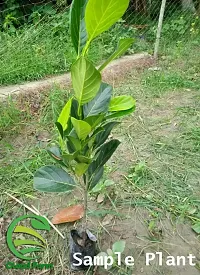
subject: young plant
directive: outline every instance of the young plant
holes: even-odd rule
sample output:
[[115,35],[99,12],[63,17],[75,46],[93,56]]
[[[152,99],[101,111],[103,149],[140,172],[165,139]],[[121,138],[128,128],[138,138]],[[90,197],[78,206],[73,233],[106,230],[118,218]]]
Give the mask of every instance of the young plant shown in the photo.
[[88,51],[93,40],[106,31],[115,23],[120,19],[125,12],[129,4],[129,0],[73,0],[71,7],[70,23],[71,25],[71,36],[74,47],[77,54],[77,59],[71,67],[71,72],[72,84],[74,93],[63,108],[56,123],[59,134],[59,140],[56,145],[48,149],[49,154],[58,164],[58,166],[46,166],[41,168],[35,173],[34,180],[34,188],[43,192],[71,192],[77,187],[81,188],[84,193],[84,207],[85,211],[84,220],[84,231],[87,228],[86,217],[88,194],[97,184],[103,176],[104,166],[116,150],[120,143],[118,139],[107,140],[113,128],[119,124],[118,119],[133,112],[135,108],[135,100],[130,96],[122,96],[112,97],[113,88],[109,84],[102,82],[101,71],[114,59],[126,52],[133,42],[132,38],[121,39],[115,52],[97,69],[88,58]]

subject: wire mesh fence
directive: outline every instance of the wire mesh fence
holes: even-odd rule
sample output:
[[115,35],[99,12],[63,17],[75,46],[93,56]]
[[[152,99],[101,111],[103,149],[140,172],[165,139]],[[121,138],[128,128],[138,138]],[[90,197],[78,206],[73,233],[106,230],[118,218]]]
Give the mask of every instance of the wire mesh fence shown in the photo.
[[[164,16],[162,24],[162,29],[160,41],[161,43],[160,53],[163,49],[167,44],[176,43],[182,41],[193,40],[197,39],[200,35],[200,22],[199,11],[200,1],[185,0],[179,1],[165,1],[166,3],[164,7]],[[140,1],[134,0],[130,6],[128,10],[126,18],[126,22],[135,29],[137,35],[136,37],[141,39],[145,46],[145,43],[152,45],[150,50],[152,51],[154,49],[153,45],[155,44],[158,22],[161,10],[161,6],[163,1],[159,0],[151,0],[153,1],[144,0]]]
[[[49,75],[55,74],[59,74],[68,70],[71,63],[75,57],[69,36],[69,11],[71,1],[63,0],[51,1],[37,0],[33,1],[25,0],[21,1],[11,0],[0,1],[0,85],[2,85],[36,79]],[[135,42],[128,53],[133,53],[146,51],[153,55],[154,51],[162,0],[131,0],[128,10],[122,19],[110,30],[93,43],[92,49],[90,53],[93,61],[97,63],[113,52],[116,46],[116,41],[123,37],[135,37]],[[160,36],[158,52],[159,56],[165,55],[173,49],[182,47],[186,44],[199,44],[200,40],[200,0],[165,0],[166,4],[164,8],[161,37]]]

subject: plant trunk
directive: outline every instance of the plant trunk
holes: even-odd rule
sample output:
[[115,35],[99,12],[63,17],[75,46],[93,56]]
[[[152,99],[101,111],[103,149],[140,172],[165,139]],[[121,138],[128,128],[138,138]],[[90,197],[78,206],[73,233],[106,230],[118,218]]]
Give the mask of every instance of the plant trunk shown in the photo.
[[88,199],[88,183],[87,183],[84,189],[84,210],[83,225],[83,229],[86,233],[87,227],[87,215]]

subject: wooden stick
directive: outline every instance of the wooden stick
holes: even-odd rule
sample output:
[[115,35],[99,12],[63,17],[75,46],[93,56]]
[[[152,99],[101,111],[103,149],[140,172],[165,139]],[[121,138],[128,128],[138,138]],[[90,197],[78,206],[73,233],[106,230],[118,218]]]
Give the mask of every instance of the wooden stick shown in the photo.
[[167,0],[162,0],[162,2],[160,12],[159,20],[158,24],[157,33],[155,45],[154,54],[154,58],[156,59],[158,58],[158,54],[160,42],[161,35],[163,23],[164,16],[166,4]]
[[54,230],[64,239],[65,239],[64,235],[55,227],[47,217],[43,215],[33,206],[32,207],[34,208],[32,208],[28,206],[18,199],[11,195],[6,192],[3,192],[8,196],[12,198],[12,199],[16,201],[27,209],[33,213],[37,215],[39,215],[45,218]]

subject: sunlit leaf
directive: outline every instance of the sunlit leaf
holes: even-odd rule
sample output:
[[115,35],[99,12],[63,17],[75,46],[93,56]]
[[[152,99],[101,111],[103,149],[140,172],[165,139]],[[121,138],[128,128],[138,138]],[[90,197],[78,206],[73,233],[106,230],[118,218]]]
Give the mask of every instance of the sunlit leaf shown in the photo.
[[135,105],[135,98],[134,100],[132,96],[128,96],[124,95],[123,96],[119,96],[112,98],[110,102],[109,111],[112,112],[123,111],[132,109]]
[[88,0],[88,3],[86,7],[85,16],[86,28],[88,35],[88,37],[90,41],[92,40],[100,34],[107,30],[122,17],[128,7],[129,3],[129,0]]
[[101,76],[100,72],[96,69],[92,63],[85,58],[84,57],[80,57],[72,66],[71,71],[73,88],[74,88],[75,95],[80,105],[86,104],[87,103],[95,97],[98,92],[101,82]]
[[70,99],[66,104],[61,112],[57,121],[62,127],[62,128],[64,132],[67,128],[67,126],[68,120],[70,116],[71,106],[72,100]]
[[91,127],[87,122],[80,120],[74,119],[76,118],[71,118],[72,123],[74,127],[79,138],[79,139],[84,140],[85,140],[87,136],[88,136],[91,131]]

